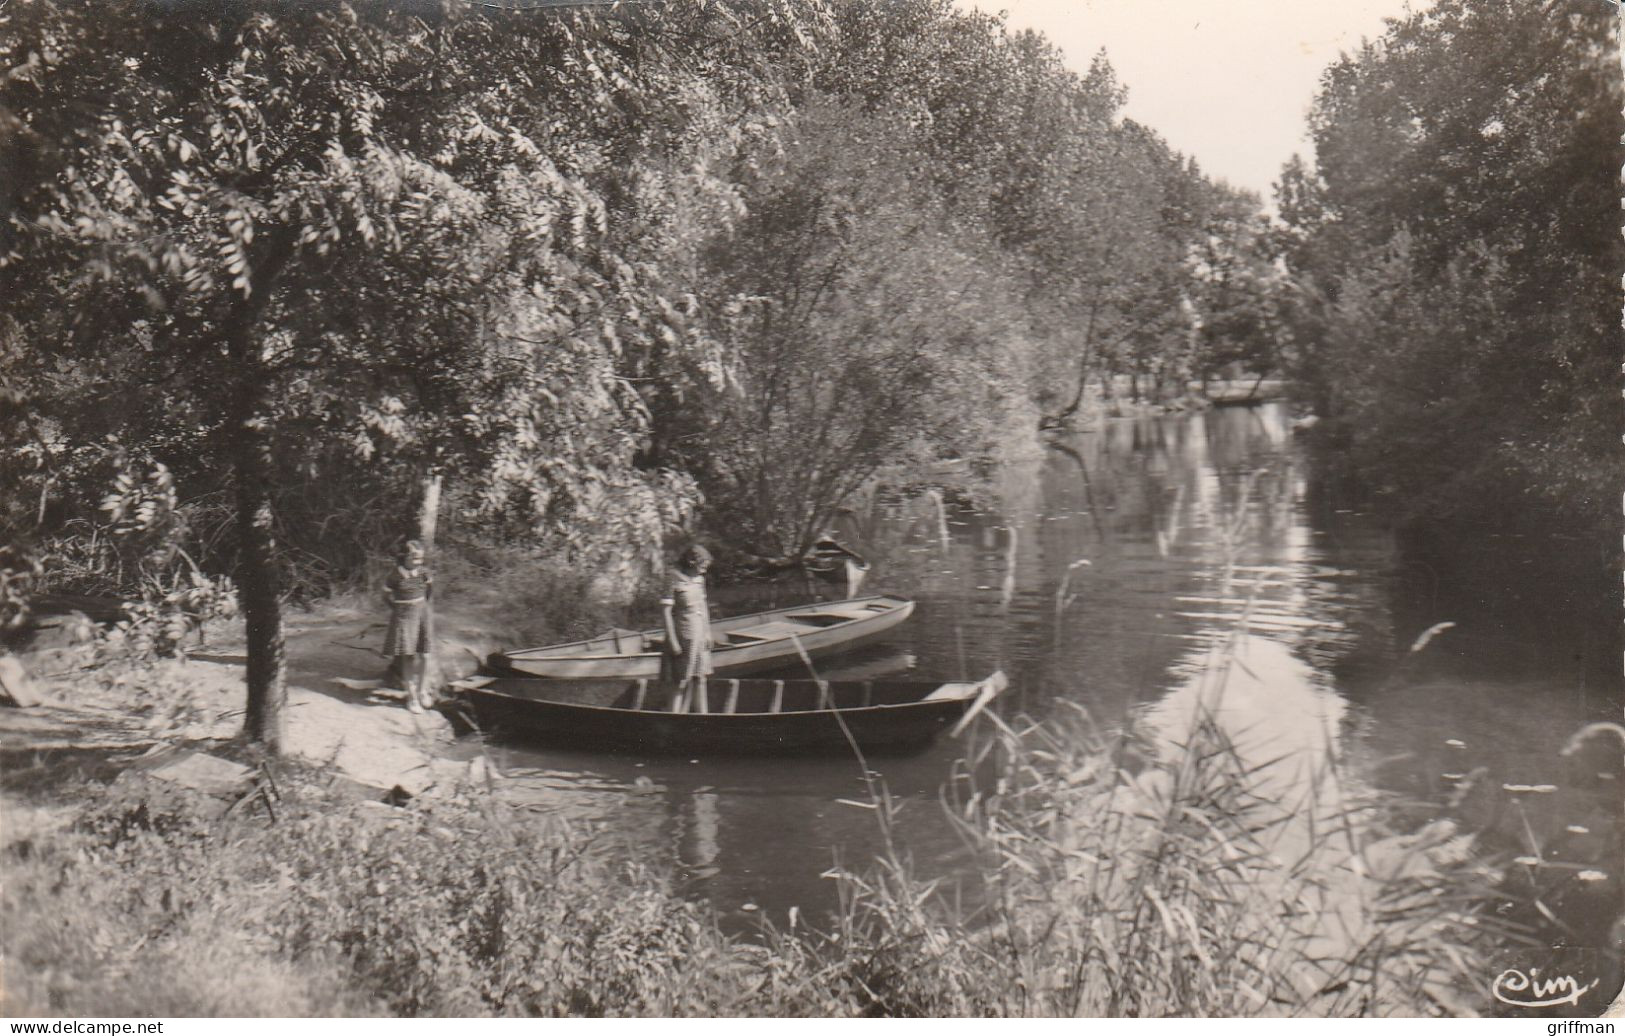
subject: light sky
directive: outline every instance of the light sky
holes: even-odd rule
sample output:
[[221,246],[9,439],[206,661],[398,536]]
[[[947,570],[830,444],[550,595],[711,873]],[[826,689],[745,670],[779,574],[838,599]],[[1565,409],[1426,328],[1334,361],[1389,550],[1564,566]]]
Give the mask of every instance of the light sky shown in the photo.
[[[1366,37],[1375,38],[1384,32],[1384,18],[1403,15],[1406,0],[1210,0],[1206,3],[1165,0],[958,0],[961,6],[1007,12],[1013,29],[1038,29],[1065,53],[1069,64],[1082,74],[1102,46],[1128,93],[1124,114],[1158,131],[1175,149],[1195,157],[1205,173],[1258,193],[1266,204],[1273,203],[1271,185],[1293,152],[1313,158],[1304,123],[1323,69]],[[1426,0],[1413,0],[1412,8],[1426,9]]]

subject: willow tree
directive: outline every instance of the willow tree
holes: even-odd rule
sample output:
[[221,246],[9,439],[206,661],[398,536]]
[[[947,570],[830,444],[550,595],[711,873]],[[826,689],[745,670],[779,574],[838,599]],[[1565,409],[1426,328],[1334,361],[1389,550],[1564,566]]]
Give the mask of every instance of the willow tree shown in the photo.
[[699,476],[717,518],[739,547],[779,561],[799,556],[852,493],[885,471],[897,482],[915,478],[926,464],[946,458],[980,458],[1000,439],[1024,383],[1016,293],[999,270],[998,250],[984,235],[956,224],[931,182],[909,177],[911,151],[893,122],[833,104],[803,106],[783,155],[751,186],[749,212],[711,253],[713,280],[725,315],[716,331],[734,362],[727,381],[673,420],[679,434],[705,444],[684,459]]
[[1083,405],[1087,381],[1105,372],[1167,378],[1188,365],[1190,323],[1183,304],[1192,287],[1191,251],[1203,238],[1205,207],[1216,186],[1149,129],[1119,117],[1127,95],[1104,51],[1080,75],[1042,35],[1010,30],[1003,17],[963,10],[944,0],[844,3],[837,14],[842,36],[814,78],[818,89],[870,113],[885,113],[917,152],[911,174],[931,180],[950,219],[997,242],[1001,272],[1012,277],[1028,318],[1024,331],[1032,395],[1047,423],[1067,423]]

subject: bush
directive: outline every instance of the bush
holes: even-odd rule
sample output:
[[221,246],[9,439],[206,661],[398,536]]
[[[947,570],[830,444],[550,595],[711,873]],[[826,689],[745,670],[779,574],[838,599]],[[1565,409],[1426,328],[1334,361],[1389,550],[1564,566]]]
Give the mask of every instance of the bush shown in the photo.
[[984,744],[948,802],[981,866],[967,906],[917,878],[896,850],[866,873],[840,872],[844,906],[826,931],[793,923],[754,942],[723,935],[707,908],[672,896],[665,878],[598,837],[474,796],[399,809],[343,802],[284,775],[281,792],[225,811],[215,802],[125,777],[69,832],[9,844],[0,914],[8,968],[4,1008],[10,1014],[515,1016],[1071,1016],[1428,1015],[1473,1013],[1466,989],[1485,975],[1478,950],[1497,932],[1470,839],[1441,824],[1400,836],[1384,827],[1380,801],[1351,792],[1332,769],[1320,775],[1312,807],[1288,809],[1210,723],[1200,721],[1185,745],[1152,758],[1130,741],[1103,737],[1083,720],[1009,730]]

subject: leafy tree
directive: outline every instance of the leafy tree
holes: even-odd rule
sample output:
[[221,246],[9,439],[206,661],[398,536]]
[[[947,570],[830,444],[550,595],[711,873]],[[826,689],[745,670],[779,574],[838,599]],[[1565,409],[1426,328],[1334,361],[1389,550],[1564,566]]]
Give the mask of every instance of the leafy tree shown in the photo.
[[[377,483],[377,469],[425,473],[457,463],[485,511],[527,514],[532,528],[613,506],[642,487],[644,516],[669,518],[658,498],[684,494],[683,482],[633,469],[643,404],[620,371],[639,336],[685,343],[640,251],[658,236],[668,198],[647,197],[612,234],[604,192],[630,189],[683,159],[687,126],[724,119],[725,92],[705,87],[704,67],[640,66],[636,26],[453,8],[414,14],[380,4],[298,8],[269,3],[118,4],[97,8],[34,0],[9,11],[5,121],[16,141],[43,156],[24,172],[7,227],[9,377],[27,379],[48,407],[39,465],[102,442],[154,457],[184,457],[193,484],[234,483],[236,569],[249,641],[249,735],[275,748],[282,737],[279,509],[300,485]],[[629,174],[614,172],[609,137],[623,156],[649,156]],[[725,192],[703,181],[681,196],[692,204]],[[639,117],[677,99],[686,105],[677,119]],[[27,370],[40,353],[52,358],[41,376]],[[414,509],[397,481],[398,511]]]
[[1222,373],[1251,374],[1260,381],[1281,371],[1290,343],[1281,307],[1287,291],[1276,262],[1276,237],[1248,203],[1216,210],[1210,217],[1192,253],[1193,272],[1190,301],[1195,323],[1192,370],[1204,383]]
[[[1303,357],[1295,372],[1322,418],[1323,441],[1369,484],[1406,500],[1412,513],[1432,517],[1497,517],[1558,508],[1592,523],[1614,512],[1619,399],[1613,389],[1618,303],[1613,284],[1623,253],[1614,229],[1616,120],[1622,100],[1612,12],[1580,0],[1443,2],[1393,23],[1385,35],[1328,69],[1311,120],[1317,154],[1313,175],[1298,162],[1285,171],[1280,187],[1284,253],[1296,286],[1293,320]],[[1440,457],[1452,466],[1441,482]]]
[[831,107],[803,107],[783,161],[752,189],[750,214],[712,253],[718,283],[726,287],[728,353],[736,359],[725,384],[685,419],[706,449],[686,460],[699,473],[715,518],[742,546],[772,558],[799,556],[845,499],[886,468],[908,471],[909,464],[981,453],[1007,418],[1022,380],[1011,288],[997,276],[995,249],[976,234],[957,227],[928,182],[909,176],[913,154],[889,120]]
[[[757,552],[794,554],[857,486],[943,456],[979,457],[1051,386],[1121,369],[1163,381],[1188,367],[1198,277],[1192,259],[1216,195],[1201,173],[1142,127],[1116,120],[1124,96],[1104,55],[1080,78],[1042,38],[940,0],[642,6],[599,13],[354,0],[314,6],[263,0],[121,0],[93,8],[77,0],[16,0],[0,7],[0,168],[10,186],[0,233],[0,393],[14,402],[0,428],[6,534],[52,532],[72,552],[117,524],[130,570],[163,569],[183,542],[211,574],[234,570],[249,639],[249,733],[275,747],[280,738],[282,597],[353,575],[416,519],[432,526],[441,485],[462,519],[487,534],[591,553],[652,555],[700,501]],[[96,537],[67,535],[69,522],[95,522]]]

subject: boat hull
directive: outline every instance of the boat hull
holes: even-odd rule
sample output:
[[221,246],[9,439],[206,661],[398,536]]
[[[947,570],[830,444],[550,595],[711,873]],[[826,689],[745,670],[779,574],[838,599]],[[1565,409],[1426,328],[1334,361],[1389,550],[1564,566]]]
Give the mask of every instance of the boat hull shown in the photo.
[[[1002,675],[979,683],[947,684],[882,681],[820,685],[813,681],[713,680],[708,683],[711,711],[671,712],[657,685],[645,689],[647,707],[631,708],[626,699],[639,694],[635,687],[622,685],[622,693],[600,687],[605,681],[499,680],[484,687],[462,687],[460,697],[471,707],[481,730],[495,737],[587,751],[605,750],[638,754],[736,755],[849,753],[854,746],[869,754],[903,753],[923,749],[1003,687]],[[726,706],[754,693],[760,701],[786,685],[796,693],[827,693],[833,706],[779,712],[724,712]],[[560,701],[537,696],[580,687],[601,692],[584,700]]]
[[[737,675],[769,669],[797,660],[803,652],[813,659],[869,642],[906,620],[913,612],[913,602],[903,598],[884,595],[818,605],[801,606],[719,620],[714,623],[712,659],[715,674]],[[660,674],[662,658],[660,650],[620,650],[613,635],[568,645],[493,655],[493,667],[533,676],[557,679],[655,678]],[[663,631],[652,630],[622,634],[622,644],[642,646],[663,641]],[[799,616],[849,616],[848,620],[820,624],[798,622]],[[751,629],[774,634],[762,639],[752,638]]]

